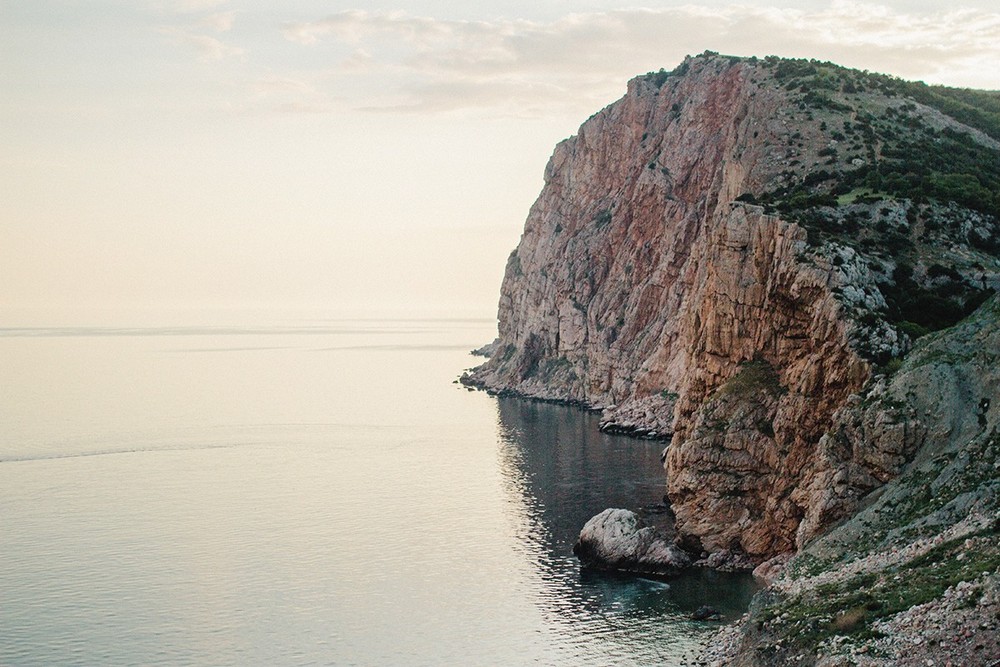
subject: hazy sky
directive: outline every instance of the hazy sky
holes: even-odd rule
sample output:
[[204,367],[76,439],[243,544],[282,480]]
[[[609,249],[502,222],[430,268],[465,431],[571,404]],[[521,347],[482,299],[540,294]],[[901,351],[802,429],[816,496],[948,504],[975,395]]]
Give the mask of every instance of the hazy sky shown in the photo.
[[610,0],[508,0],[487,5],[449,0],[359,3],[305,0],[0,0],[0,326],[22,320],[88,321],[169,319],[182,309],[201,309],[210,316],[233,308],[306,309],[329,317],[400,312],[492,317],[506,256],[516,243],[528,208],[540,190],[544,165],[555,143],[571,134],[587,116],[622,95],[627,79],[708,49],[730,54],[815,57],[928,82],[1000,89],[1000,15],[993,0],[888,3],[750,2],[629,3]]

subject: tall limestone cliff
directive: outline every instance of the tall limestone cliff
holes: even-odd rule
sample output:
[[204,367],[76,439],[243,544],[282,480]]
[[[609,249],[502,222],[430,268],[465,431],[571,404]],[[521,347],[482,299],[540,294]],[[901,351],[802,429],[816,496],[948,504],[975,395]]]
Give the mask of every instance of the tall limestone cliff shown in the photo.
[[464,381],[482,388],[602,408],[609,427],[672,439],[666,456],[667,487],[682,544],[695,551],[744,553],[756,561],[796,550],[853,511],[862,496],[898,474],[920,443],[922,425],[872,424],[881,435],[853,448],[838,446],[835,434],[863,427],[838,422],[838,413],[877,375],[892,368],[922,334],[954,324],[1000,286],[1000,149],[993,114],[958,93],[810,61],[741,59],[705,53],[674,69],[633,78],[624,97],[584,122],[577,135],[559,144],[545,170],[545,186],[528,216],[520,243],[508,260],[499,306],[499,339],[491,358]]

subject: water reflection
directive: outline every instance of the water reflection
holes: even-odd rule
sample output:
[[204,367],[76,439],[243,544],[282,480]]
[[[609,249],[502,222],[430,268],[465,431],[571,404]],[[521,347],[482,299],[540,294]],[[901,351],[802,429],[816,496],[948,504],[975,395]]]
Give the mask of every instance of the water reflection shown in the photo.
[[667,583],[630,576],[581,571],[571,549],[585,521],[607,507],[635,508],[660,502],[665,488],[659,456],[662,444],[600,433],[597,415],[561,406],[500,397],[497,401],[500,467],[515,541],[536,570],[536,602],[562,644],[573,648],[573,660],[580,664],[599,664],[612,658],[640,663],[652,661],[678,665],[714,626],[689,622],[689,614],[701,604],[711,604],[731,619],[742,613],[755,589],[751,577],[695,570]]

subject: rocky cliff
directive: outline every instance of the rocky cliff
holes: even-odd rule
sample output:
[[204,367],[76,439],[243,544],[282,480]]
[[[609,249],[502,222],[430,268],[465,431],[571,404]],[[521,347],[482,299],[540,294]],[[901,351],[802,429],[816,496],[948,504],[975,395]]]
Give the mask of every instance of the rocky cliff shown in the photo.
[[[836,413],[834,427],[821,446],[822,456],[846,457],[846,451],[859,450],[858,461],[874,450],[914,451],[902,474],[868,496],[859,512],[808,545],[788,564],[771,587],[758,595],[743,622],[722,632],[696,664],[724,667],[779,665],[995,665],[1000,658],[1000,357],[1000,301],[996,297],[954,328],[921,338],[894,375],[880,378]],[[851,486],[849,473],[841,479],[814,478],[815,493],[830,495],[841,493]]]
[[528,216],[520,243],[508,260],[499,306],[499,339],[490,359],[463,381],[491,390],[602,408],[609,428],[672,439],[666,454],[667,487],[682,545],[692,551],[741,553],[758,562],[799,548],[854,511],[862,497],[898,474],[926,437],[920,419],[867,422],[850,409],[873,378],[896,366],[918,337],[958,322],[1000,284],[1000,149],[995,112],[983,109],[982,99],[810,61],[739,59],[707,53],[665,70],[630,80],[626,96],[585,121],[577,135],[559,144],[545,170],[545,185]]

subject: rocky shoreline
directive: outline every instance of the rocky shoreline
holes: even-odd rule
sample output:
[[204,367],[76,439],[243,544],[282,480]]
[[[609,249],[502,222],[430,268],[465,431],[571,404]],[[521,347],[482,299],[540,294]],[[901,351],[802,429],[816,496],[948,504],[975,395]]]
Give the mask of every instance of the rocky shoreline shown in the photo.
[[[922,427],[913,431],[927,434],[906,470],[864,500],[861,510],[796,553],[780,555],[762,563],[738,554],[714,553],[697,561],[689,557],[688,566],[747,569],[755,566],[754,576],[768,586],[754,598],[749,611],[737,622],[720,630],[688,664],[703,667],[810,665],[818,667],[958,666],[1000,664],[1000,441],[994,397],[1000,383],[1000,298],[994,297],[970,318],[951,329],[923,340],[893,377],[877,379],[859,402],[882,419],[905,424],[905,415],[921,415]],[[616,516],[632,533],[617,525],[605,529],[604,546],[587,550],[611,555],[602,568],[624,562],[629,572],[656,567],[662,547],[641,567],[643,526],[616,510],[606,510],[580,536],[592,540]],[[676,573],[676,562],[667,563],[661,574]],[[669,545],[674,537],[667,528],[660,538]]]
[[892,378],[875,378],[868,391],[849,404],[880,416],[874,422],[907,424],[906,415],[921,415],[923,426],[912,432],[929,434],[904,473],[872,493],[858,513],[796,554],[784,553],[763,562],[737,551],[693,552],[679,545],[669,501],[635,510],[608,509],[586,522],[574,551],[584,567],[668,579],[691,567],[707,567],[723,571],[750,570],[767,587],[755,597],[748,613],[710,638],[701,652],[684,663],[695,667],[767,667],[790,664],[823,667],[855,667],[993,665],[1000,656],[1000,435],[996,428],[997,401],[978,398],[1000,388],[1000,298],[994,298],[960,326],[925,339]]
[[[507,387],[494,387],[472,374],[465,372],[456,380],[465,387],[483,391],[491,396],[506,397],[576,408],[589,412],[601,413],[602,417],[599,426],[599,431],[613,435],[621,435],[637,439],[661,441],[669,443],[673,435],[673,430],[663,415],[673,413],[669,411],[654,412],[648,405],[649,401],[621,408],[615,405],[608,406],[579,399],[526,391]],[[483,350],[494,344],[489,344],[470,352],[472,355],[489,357]]]
[[1000,387],[1000,298],[995,297],[972,316],[951,329],[924,338],[895,374],[861,401],[898,424],[906,424],[905,415],[919,415],[922,426],[914,432],[927,434],[904,472],[868,496],[859,511],[805,547],[784,566],[769,588],[755,598],[748,613],[736,624],[720,632],[693,665],[752,667],[791,664],[823,667],[928,666],[1000,665],[1000,433],[995,398]]
[[[776,604],[820,590],[830,590],[900,565],[926,555],[959,535],[962,549],[955,555],[960,561],[975,559],[970,554],[982,549],[996,553],[996,540],[980,534],[974,537],[963,537],[977,532],[965,524],[933,539],[918,541],[902,552],[870,554],[843,571],[830,570],[804,580],[783,576],[756,601],[749,612],[738,621],[720,630],[690,664],[700,667],[801,664],[822,667],[950,666],[955,667],[1000,665],[1000,572],[994,569],[960,580],[925,602],[908,607],[886,618],[872,623],[870,632],[855,632],[863,622],[866,611],[847,605],[813,617],[805,630],[806,636],[821,635],[821,639],[810,647],[801,642],[801,615],[784,611],[777,615],[766,612]],[[894,581],[901,581],[902,574],[892,574]]]

